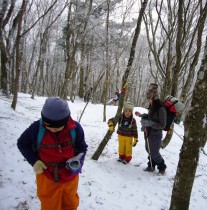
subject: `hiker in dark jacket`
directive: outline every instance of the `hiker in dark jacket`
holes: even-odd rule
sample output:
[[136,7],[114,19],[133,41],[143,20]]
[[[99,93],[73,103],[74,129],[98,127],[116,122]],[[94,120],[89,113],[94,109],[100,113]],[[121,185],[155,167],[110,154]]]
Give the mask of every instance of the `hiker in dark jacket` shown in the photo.
[[135,112],[135,116],[136,115],[142,118],[141,123],[144,129],[145,139],[145,148],[149,155],[148,157],[149,161],[148,162],[148,167],[144,170],[152,173],[155,169],[156,164],[160,174],[163,175],[165,172],[166,167],[165,162],[159,151],[160,151],[161,146],[162,134],[162,129],[165,127],[166,123],[166,111],[162,103],[159,98],[157,89],[158,85],[151,83],[147,91],[147,99],[149,103],[149,110],[148,114],[142,114],[138,112]]
[[[87,145],[85,141],[84,132],[80,124],[72,119],[70,115],[70,112],[67,101],[55,97],[51,97],[46,100],[41,113],[42,117],[42,121],[38,120],[31,124],[23,133],[18,140],[17,145],[20,151],[25,158],[33,167],[33,169],[36,174],[37,194],[41,202],[41,210],[58,210],[67,209],[76,210],[79,204],[79,197],[77,191],[78,187],[79,177],[87,149]],[[43,129],[45,133],[39,146],[37,142],[38,136]],[[75,136],[74,141],[71,134],[73,129]]]

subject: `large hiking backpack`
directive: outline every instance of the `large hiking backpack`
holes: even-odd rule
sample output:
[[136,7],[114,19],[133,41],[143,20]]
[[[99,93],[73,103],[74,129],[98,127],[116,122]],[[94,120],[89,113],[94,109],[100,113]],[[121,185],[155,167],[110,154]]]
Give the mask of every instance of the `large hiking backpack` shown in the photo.
[[176,116],[176,112],[180,112],[183,111],[184,107],[184,104],[178,101],[178,99],[172,96],[167,96],[165,99],[165,101],[163,103],[166,110],[167,116],[166,125],[164,129],[162,130],[169,131],[172,124]]
[[[37,150],[39,150],[39,146],[41,143],[43,139],[44,135],[46,131],[46,127],[45,129],[42,125],[42,118],[40,118],[39,123],[39,128],[37,140]],[[72,144],[75,149],[74,143],[75,144],[76,135],[76,131],[74,127],[73,129],[70,130],[70,134],[72,139]]]

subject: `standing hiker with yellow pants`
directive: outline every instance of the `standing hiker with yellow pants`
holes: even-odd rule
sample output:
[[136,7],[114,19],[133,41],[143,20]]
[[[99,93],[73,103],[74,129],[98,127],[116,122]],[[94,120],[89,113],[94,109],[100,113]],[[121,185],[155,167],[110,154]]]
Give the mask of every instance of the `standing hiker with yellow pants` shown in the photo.
[[[133,111],[134,105],[130,102],[128,101],[124,103],[123,112],[119,120],[118,124],[118,128],[117,130],[119,145],[118,147],[119,157],[117,161],[121,162],[125,164],[129,163],[131,161],[132,157],[132,146],[135,147],[138,141],[138,135],[136,121],[133,117]],[[114,131],[114,127],[113,118],[112,118],[108,120],[108,123],[109,129],[112,133]]]

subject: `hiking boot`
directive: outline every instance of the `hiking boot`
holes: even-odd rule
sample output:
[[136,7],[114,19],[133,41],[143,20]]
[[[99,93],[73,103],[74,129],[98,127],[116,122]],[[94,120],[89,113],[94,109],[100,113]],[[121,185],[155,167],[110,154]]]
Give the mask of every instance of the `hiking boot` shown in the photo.
[[165,160],[161,161],[161,163],[159,163],[157,169],[158,167],[159,172],[157,173],[160,175],[164,175],[165,173],[165,171],[167,167],[164,161]]
[[123,160],[122,163],[124,164],[128,164],[129,162],[125,160]]
[[165,169],[159,169],[158,175],[165,175]]
[[155,169],[155,167],[152,167],[148,166],[148,167],[144,169],[144,171],[151,172],[153,172]]
[[117,160],[119,162],[123,162],[124,159],[119,157]]

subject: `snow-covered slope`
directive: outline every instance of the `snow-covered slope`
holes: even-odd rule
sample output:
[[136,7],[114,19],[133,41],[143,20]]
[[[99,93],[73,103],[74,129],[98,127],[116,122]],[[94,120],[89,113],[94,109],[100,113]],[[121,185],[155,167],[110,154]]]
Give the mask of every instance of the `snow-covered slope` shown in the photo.
[[[167,167],[167,172],[165,176],[157,176],[156,172],[152,173],[142,171],[146,167],[147,159],[147,154],[144,147],[144,141],[143,134],[140,130],[140,119],[136,117],[139,130],[139,142],[133,150],[133,158],[129,165],[125,165],[116,161],[117,157],[118,140],[115,132],[104,150],[98,161],[91,160],[91,158],[105,134],[107,130],[107,123],[103,121],[103,105],[89,103],[80,122],[84,129],[86,141],[89,147],[82,173],[80,176],[79,190],[80,200],[79,210],[158,210],[165,210],[169,209],[171,194],[182,142],[179,136],[183,137],[183,127],[180,125],[175,125],[175,130],[177,134],[173,133],[173,138],[169,145],[164,149],[160,151],[166,161]],[[36,194],[35,175],[31,166],[26,162],[16,146],[17,139],[21,134],[32,122],[40,117],[40,112],[45,100],[45,97],[37,97],[33,100],[29,95],[20,93],[18,99],[16,111],[12,110],[11,105],[12,100],[4,97],[0,94],[0,210],[7,210],[17,209],[22,210],[40,210],[40,204]],[[207,165],[206,156],[201,152],[200,157],[200,161],[198,166],[190,203],[190,210],[202,210],[206,209],[207,203],[207,188],[205,187],[207,183]],[[74,120],[78,119],[85,105],[81,100],[76,100],[75,103],[68,102]],[[107,120],[115,115],[117,107],[113,106],[107,106]],[[134,111],[146,112],[145,108],[135,107]]]

